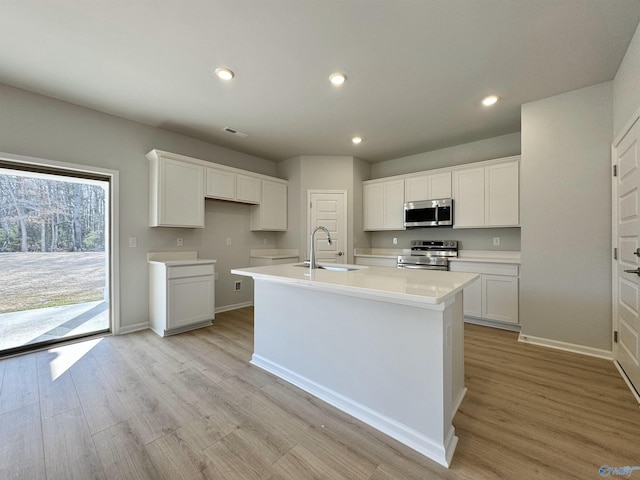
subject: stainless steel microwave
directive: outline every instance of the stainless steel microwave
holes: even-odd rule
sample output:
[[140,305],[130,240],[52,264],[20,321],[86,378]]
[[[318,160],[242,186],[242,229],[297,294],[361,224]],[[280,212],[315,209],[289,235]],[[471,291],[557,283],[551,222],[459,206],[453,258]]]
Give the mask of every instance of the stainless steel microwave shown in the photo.
[[408,228],[453,226],[453,199],[449,198],[444,199],[439,199],[409,202],[404,204],[404,227]]

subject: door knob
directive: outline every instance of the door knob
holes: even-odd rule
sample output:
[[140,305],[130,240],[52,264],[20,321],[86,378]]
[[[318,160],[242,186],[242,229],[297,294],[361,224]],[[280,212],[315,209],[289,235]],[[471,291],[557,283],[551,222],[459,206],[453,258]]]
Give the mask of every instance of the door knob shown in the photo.
[[640,275],[640,268],[633,270],[624,270],[625,273],[634,273],[638,275],[639,277]]
[[342,256],[343,254],[343,252],[337,252],[337,256]]

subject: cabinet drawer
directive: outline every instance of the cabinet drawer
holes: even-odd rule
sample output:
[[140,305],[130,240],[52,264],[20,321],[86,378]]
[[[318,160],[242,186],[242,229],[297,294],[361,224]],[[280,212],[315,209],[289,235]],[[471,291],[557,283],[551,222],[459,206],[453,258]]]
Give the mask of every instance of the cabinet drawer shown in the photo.
[[207,264],[205,265],[194,265],[172,266],[168,268],[167,278],[171,279],[189,277],[201,276],[210,275],[214,275],[214,264]]
[[470,273],[487,274],[513,276],[519,276],[519,265],[515,264],[494,263],[484,262],[475,262],[451,261],[449,265],[449,271]]

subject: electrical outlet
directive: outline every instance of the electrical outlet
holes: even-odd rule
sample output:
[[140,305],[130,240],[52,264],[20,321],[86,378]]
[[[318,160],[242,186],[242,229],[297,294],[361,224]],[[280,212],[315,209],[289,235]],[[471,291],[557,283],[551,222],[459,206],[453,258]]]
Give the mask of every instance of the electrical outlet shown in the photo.
[[234,282],[234,290],[237,291],[241,291],[242,287],[242,281],[238,280]]
[[136,248],[137,246],[137,238],[135,237],[129,237],[128,241],[129,243],[129,247],[132,248]]
[[183,238],[179,238],[181,237],[177,238],[177,245],[178,247],[182,247],[183,245]]
[[499,246],[500,244],[500,237],[493,237],[493,245],[495,246]]
[[226,244],[227,246],[231,246],[232,244],[232,237],[231,239],[230,237],[226,239]]
[[392,241],[393,245],[397,245],[398,244],[398,240],[395,236]]

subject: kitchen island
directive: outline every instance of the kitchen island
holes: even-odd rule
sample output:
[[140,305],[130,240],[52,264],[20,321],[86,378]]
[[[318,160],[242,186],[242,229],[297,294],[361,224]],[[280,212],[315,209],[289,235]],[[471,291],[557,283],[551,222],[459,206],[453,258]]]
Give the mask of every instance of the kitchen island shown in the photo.
[[464,396],[462,289],[476,278],[476,274],[356,266],[350,271],[310,270],[298,263],[231,270],[235,274],[253,277],[255,294],[254,351],[251,362],[370,425],[443,465],[449,466],[457,441],[452,419]]

